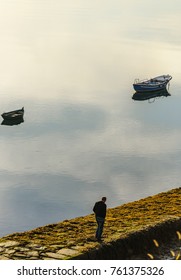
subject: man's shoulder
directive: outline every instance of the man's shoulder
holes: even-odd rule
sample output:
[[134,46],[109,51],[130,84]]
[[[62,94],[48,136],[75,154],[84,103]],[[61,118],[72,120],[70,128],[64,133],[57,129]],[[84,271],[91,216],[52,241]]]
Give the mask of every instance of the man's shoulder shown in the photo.
[[101,206],[102,202],[103,201],[97,201],[94,206],[94,209],[96,209],[96,208]]
[[101,202],[102,201],[99,201],[95,202],[95,205],[99,205]]
[[107,206],[103,201],[99,201],[95,203],[95,207],[96,206],[103,208],[101,207],[107,207]]
[[101,204],[103,202],[101,201],[97,201],[96,204]]

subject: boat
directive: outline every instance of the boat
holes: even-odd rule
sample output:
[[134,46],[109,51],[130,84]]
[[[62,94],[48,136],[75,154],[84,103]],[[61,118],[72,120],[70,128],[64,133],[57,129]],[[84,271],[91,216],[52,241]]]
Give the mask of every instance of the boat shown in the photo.
[[140,101],[148,100],[157,98],[162,97],[167,97],[172,95],[167,91],[166,87],[165,89],[164,89],[157,91],[140,92],[135,92],[132,97],[133,100]]
[[21,119],[23,119],[24,113],[24,107],[23,107],[20,109],[8,112],[6,112],[2,114],[1,115],[4,120],[8,120],[13,121]]
[[146,79],[141,81],[138,79],[136,79],[133,85],[134,90],[137,92],[149,92],[158,91],[166,88],[167,85],[172,78],[173,77],[168,74],[167,75],[163,75],[155,77],[150,79]]

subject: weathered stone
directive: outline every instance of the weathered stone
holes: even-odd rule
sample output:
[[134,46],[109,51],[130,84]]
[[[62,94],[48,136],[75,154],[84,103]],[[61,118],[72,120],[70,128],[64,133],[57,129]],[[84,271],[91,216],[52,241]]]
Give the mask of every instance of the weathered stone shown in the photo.
[[30,249],[25,247],[17,247],[19,248],[16,248],[19,252],[24,253],[28,253],[26,252],[30,251]]
[[[46,247],[45,246],[42,246],[38,248],[36,247],[34,249],[36,249],[37,251],[43,251],[46,250]],[[33,248],[33,247],[32,248]]]
[[53,259],[64,259],[65,257],[66,256],[58,253],[47,252],[45,255],[48,257],[52,258]]
[[0,258],[0,260],[9,260],[11,259],[3,255],[1,255]]
[[27,253],[26,251],[26,256],[29,257],[39,257],[39,255],[38,251],[28,251]]
[[56,250],[64,248],[64,246],[63,245],[59,245],[55,244],[56,245],[52,245],[48,247],[54,250]]
[[17,251],[14,255],[14,256],[22,259],[26,258],[26,254],[22,254],[18,252]]
[[57,252],[57,253],[65,256],[72,256],[78,254],[78,251],[77,251],[73,249],[68,249],[64,248],[66,249],[62,249],[58,251]]
[[8,255],[12,255],[13,254],[17,251],[13,249],[5,249],[4,254]]
[[0,247],[6,247],[4,248],[11,247],[18,246],[20,243],[16,241],[8,241],[6,242],[0,243]]
[[85,250],[85,246],[81,246],[77,245],[77,246],[72,247],[72,249],[77,251],[81,251],[81,252]]
[[32,248],[38,250],[45,250],[46,248],[46,247],[38,244],[32,243],[27,245],[28,248]]

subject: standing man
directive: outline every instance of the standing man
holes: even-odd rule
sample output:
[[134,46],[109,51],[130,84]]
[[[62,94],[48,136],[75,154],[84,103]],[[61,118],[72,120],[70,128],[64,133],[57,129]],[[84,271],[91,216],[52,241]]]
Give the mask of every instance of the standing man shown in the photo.
[[93,211],[95,214],[96,219],[97,223],[96,238],[99,241],[101,241],[101,238],[103,230],[106,214],[107,206],[105,203],[106,201],[106,197],[102,197],[102,200],[95,203],[94,208],[93,206]]

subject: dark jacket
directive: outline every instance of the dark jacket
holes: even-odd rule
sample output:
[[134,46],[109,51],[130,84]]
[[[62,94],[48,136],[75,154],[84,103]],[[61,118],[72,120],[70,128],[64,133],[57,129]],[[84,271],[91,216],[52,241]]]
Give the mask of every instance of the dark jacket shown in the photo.
[[93,208],[93,210],[96,216],[99,217],[105,218],[106,216],[106,211],[107,207],[106,205],[103,201],[100,201],[96,202]]

